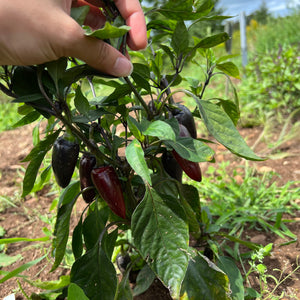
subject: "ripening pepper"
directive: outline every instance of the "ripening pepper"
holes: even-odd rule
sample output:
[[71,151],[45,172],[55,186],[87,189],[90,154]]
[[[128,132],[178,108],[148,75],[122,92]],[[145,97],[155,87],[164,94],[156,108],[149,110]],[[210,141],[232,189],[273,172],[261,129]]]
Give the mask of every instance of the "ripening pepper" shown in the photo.
[[93,183],[101,197],[105,200],[110,208],[115,214],[124,219],[126,218],[126,211],[124,198],[120,181],[116,172],[112,166],[102,166],[92,170],[91,175]]
[[178,121],[178,123],[184,125],[187,129],[189,132],[191,137],[195,139],[197,138],[197,132],[195,122],[192,114],[190,110],[185,106],[181,104],[177,104],[177,108],[176,108],[171,111],[173,115]]
[[[202,180],[202,175],[200,167],[198,163],[190,161],[181,157],[175,150],[172,150],[172,153],[175,159],[185,173],[192,179],[199,182]],[[190,136],[189,132],[186,127],[180,124],[179,123],[180,132],[180,136],[183,137],[188,137]]]
[[[91,173],[93,169],[96,165],[96,157],[93,155],[89,153],[84,153],[80,159],[79,170],[80,181],[81,189],[82,190],[88,187],[93,187],[93,181],[92,183]],[[90,189],[84,192],[83,191],[82,196],[86,203],[91,203],[94,199],[96,195],[96,193],[94,189]]]
[[75,142],[69,140],[64,137],[60,137],[53,143],[52,160],[52,166],[56,181],[60,187],[64,188],[68,186],[72,177],[77,161],[79,154],[79,145]]

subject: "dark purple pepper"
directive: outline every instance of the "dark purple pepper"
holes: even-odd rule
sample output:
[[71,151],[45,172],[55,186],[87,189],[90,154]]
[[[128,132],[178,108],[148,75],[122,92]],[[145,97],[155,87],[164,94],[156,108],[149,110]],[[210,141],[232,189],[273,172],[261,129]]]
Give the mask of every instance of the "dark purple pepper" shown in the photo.
[[173,115],[178,121],[178,123],[184,125],[187,129],[189,132],[191,137],[195,139],[197,138],[197,132],[195,122],[192,114],[190,110],[185,106],[181,104],[177,104],[177,108],[176,108],[171,111]]
[[53,144],[52,159],[52,166],[56,181],[60,187],[64,188],[68,186],[71,180],[77,161],[79,154],[79,144],[68,140],[63,137],[59,137]]
[[[89,187],[94,187],[91,176],[91,172],[96,165],[96,157],[93,155],[89,153],[84,153],[80,159],[79,170],[80,181],[81,189],[82,190]],[[90,189],[85,191],[81,194],[86,203],[91,203],[94,199],[96,195],[96,193],[94,189]]]
[[174,157],[171,152],[165,151],[167,152],[164,152],[161,158],[162,164],[164,169],[169,176],[177,180],[177,181],[182,182],[182,173],[183,173],[182,169]]

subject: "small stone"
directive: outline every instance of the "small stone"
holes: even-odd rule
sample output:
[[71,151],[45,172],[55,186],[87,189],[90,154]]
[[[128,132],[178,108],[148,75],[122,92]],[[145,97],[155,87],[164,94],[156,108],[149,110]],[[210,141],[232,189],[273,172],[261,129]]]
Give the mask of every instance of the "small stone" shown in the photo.
[[274,169],[270,167],[266,166],[263,166],[261,167],[257,170],[261,173],[265,173],[274,172]]

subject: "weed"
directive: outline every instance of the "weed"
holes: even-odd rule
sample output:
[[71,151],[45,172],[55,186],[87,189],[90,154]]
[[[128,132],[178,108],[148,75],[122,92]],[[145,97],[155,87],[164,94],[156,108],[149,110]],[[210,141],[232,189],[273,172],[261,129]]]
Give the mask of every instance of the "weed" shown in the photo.
[[256,170],[247,166],[240,166],[229,172],[229,162],[222,162],[217,169],[211,165],[208,169],[202,183],[193,183],[199,190],[202,195],[202,203],[209,208],[210,213],[214,219],[214,226],[228,230],[233,235],[237,233],[245,228],[250,229],[254,228],[258,230],[270,231],[282,237],[289,237],[296,240],[296,236],[284,225],[283,213],[293,214],[299,207],[295,200],[299,194],[300,188],[292,188],[293,182],[289,182],[279,188],[274,180],[276,174],[272,172],[268,173],[264,173],[261,177],[256,175]]
[[[297,299],[295,295],[291,295],[291,292],[283,291],[280,296],[276,296],[275,293],[282,285],[286,280],[290,279],[294,275],[298,275],[300,267],[299,263],[298,256],[296,260],[296,266],[291,271],[290,268],[292,267],[286,266],[282,269],[273,269],[273,272],[277,272],[279,276],[276,276],[269,274],[267,266],[263,262],[264,258],[269,255],[272,249],[272,244],[268,244],[267,246],[261,248],[253,253],[249,262],[250,267],[247,273],[245,270],[245,268],[242,263],[245,274],[245,280],[247,284],[246,293],[245,299],[251,299],[255,295],[259,299],[265,299],[263,300],[271,299],[273,300],[282,299],[286,296],[288,296],[292,299]],[[249,279],[250,274],[251,275],[257,276],[259,284],[260,292],[256,292],[251,286]],[[271,289],[270,284],[273,281],[273,286]]]

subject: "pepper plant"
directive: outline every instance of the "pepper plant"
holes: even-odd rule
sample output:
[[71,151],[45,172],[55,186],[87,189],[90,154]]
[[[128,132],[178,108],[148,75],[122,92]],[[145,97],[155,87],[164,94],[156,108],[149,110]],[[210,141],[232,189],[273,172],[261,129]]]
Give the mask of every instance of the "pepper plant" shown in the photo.
[[[238,97],[232,84],[233,99],[205,99],[205,93],[213,76],[239,77],[238,69],[230,60],[230,56],[215,58],[212,48],[223,43],[230,37],[225,33],[219,33],[200,39],[192,36],[191,31],[202,22],[218,20],[226,17],[217,16],[207,17],[213,6],[213,1],[169,0],[160,6],[146,12],[149,44],[146,50],[141,52],[129,52],[134,63],[133,73],[129,77],[117,78],[99,72],[73,57],[66,57],[37,66],[3,66],[1,89],[14,98],[13,102],[22,103],[19,109],[24,115],[19,124],[24,125],[45,117],[48,123],[44,137],[24,159],[28,164],[23,183],[23,198],[30,193],[38,176],[43,180],[53,171],[58,184],[63,188],[59,199],[51,252],[53,259],[52,271],[59,267],[65,257],[70,231],[70,221],[75,203],[84,199],[87,204],[76,227],[72,231],[72,249],[74,260],[70,273],[56,285],[56,292],[69,299],[132,299],[133,295],[141,293],[148,289],[154,278],[158,278],[169,290],[173,299],[232,299],[231,275],[226,273],[216,266],[214,257],[199,248],[188,246],[191,237],[200,245],[208,245],[209,233],[205,231],[205,212],[201,208],[197,189],[188,183],[182,183],[182,172],[194,180],[201,181],[200,162],[214,161],[214,153],[209,142],[217,142],[223,145],[235,155],[252,160],[261,160],[247,145],[235,127],[239,117]],[[102,10],[107,16],[106,26],[93,32],[86,27],[86,34],[104,40],[125,53],[126,36],[130,28],[125,25],[112,1],[105,1],[106,5]],[[189,108],[174,101],[175,94],[181,92],[194,100],[194,106]],[[196,122],[203,122],[210,134],[212,141],[197,138]],[[72,14],[81,25],[87,12],[86,7],[73,9]],[[188,77],[181,77],[182,69],[194,63],[200,71]],[[39,176],[39,170],[48,151],[52,151],[52,166],[47,166]],[[134,292],[130,289],[129,280],[133,270],[138,272]],[[118,280],[115,261],[124,275]],[[228,261],[219,256],[217,261],[228,265]],[[3,283],[10,276],[0,279]]]

